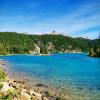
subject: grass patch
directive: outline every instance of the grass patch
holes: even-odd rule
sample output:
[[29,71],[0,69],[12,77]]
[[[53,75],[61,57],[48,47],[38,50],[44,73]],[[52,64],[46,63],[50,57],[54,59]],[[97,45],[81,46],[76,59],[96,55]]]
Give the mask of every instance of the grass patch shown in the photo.
[[3,84],[0,84],[0,90],[3,86]]
[[6,79],[6,75],[2,69],[0,67],[0,81],[4,81]]

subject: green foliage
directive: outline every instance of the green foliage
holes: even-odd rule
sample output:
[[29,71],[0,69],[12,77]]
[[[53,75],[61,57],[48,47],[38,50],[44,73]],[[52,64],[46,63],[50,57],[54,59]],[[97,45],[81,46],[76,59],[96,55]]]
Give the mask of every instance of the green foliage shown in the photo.
[[6,92],[10,95],[9,96],[13,98],[13,97],[17,97],[21,94],[20,93],[18,89],[10,89]]
[[89,56],[96,57],[100,57],[100,46],[95,46],[92,48],[91,49],[89,53]]
[[72,51],[76,49],[78,49],[84,52],[90,51],[88,50],[96,44],[96,45],[98,44],[97,40],[93,41],[88,39],[80,38],[74,38],[66,36],[60,35],[52,35],[48,34],[42,35],[31,35],[21,34],[21,33],[19,34],[15,32],[0,32],[0,55],[13,54],[21,54],[30,53],[30,51],[34,50],[34,45],[36,44],[40,47],[40,51],[43,55],[44,54],[48,53],[48,43],[52,43],[54,47],[54,48],[50,50],[50,53],[59,53],[60,51],[65,52],[63,51],[68,50]]
[[3,86],[4,85],[0,83],[0,90]]
[[29,50],[32,50],[33,43],[32,39],[28,36],[24,34],[18,34],[14,32],[0,32],[0,54],[16,54],[29,53]]
[[[48,52],[47,47],[48,47],[48,43],[51,42],[54,46],[53,50],[51,50],[51,53],[56,53],[54,52],[59,53],[61,50],[62,52],[66,50],[71,50],[72,51],[76,49],[80,49],[80,50],[85,52],[89,51],[91,44],[92,46],[91,40],[80,38],[74,38],[66,36],[60,35],[53,35],[47,34],[45,35],[30,35],[30,36],[34,42],[35,44],[36,42],[39,46],[40,44],[41,50],[42,48],[41,52],[44,53]],[[70,47],[72,48],[69,48]]]
[[10,96],[8,95],[4,96],[0,99],[3,100],[12,100]]
[[2,69],[0,69],[0,81],[4,81],[6,78],[6,76]]

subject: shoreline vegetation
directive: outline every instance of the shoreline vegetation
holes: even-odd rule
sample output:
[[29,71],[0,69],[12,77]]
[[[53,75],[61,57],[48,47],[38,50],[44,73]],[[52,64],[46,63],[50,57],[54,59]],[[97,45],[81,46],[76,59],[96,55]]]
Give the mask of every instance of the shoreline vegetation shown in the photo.
[[[81,52],[89,53],[89,56],[98,57],[100,57],[97,52],[93,51],[93,50],[96,46],[98,52],[100,53],[100,39],[96,39],[92,40],[85,38],[80,37],[74,38],[66,35],[66,36],[60,33],[59,34],[55,34],[49,33],[51,34],[35,35],[31,35],[20,33],[21,34],[14,32],[0,32],[0,55],[15,55],[22,54],[39,55],[49,55],[57,53],[59,54],[60,53],[83,53]],[[93,53],[95,52],[95,54]]]
[[100,47],[100,39],[96,39],[92,40],[85,38],[80,37],[74,38],[66,35],[66,36],[60,33],[59,34],[55,34],[49,33],[51,34],[34,35],[30,35],[22,33],[10,32],[0,32],[0,55],[17,54],[26,54],[41,55],[45,55],[57,53],[74,53],[87,52],[87,53],[91,50],[89,49],[96,47],[94,46],[98,46],[99,49]]
[[94,57],[100,58],[100,48],[96,47],[93,48],[92,47],[89,53],[89,56]]

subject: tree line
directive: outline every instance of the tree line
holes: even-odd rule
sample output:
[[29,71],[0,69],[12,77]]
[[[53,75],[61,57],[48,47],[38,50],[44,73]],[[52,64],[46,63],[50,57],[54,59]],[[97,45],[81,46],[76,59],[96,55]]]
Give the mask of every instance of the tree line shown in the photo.
[[40,47],[41,53],[44,54],[48,53],[49,47],[51,47],[51,49],[50,53],[56,53],[63,52],[67,50],[72,50],[70,51],[76,50],[76,49],[81,51],[84,52],[89,52],[90,49],[95,47],[96,46],[100,47],[99,42],[100,44],[100,39],[90,40],[91,39],[77,38],[73,38],[68,36],[60,35],[45,34],[43,35],[30,35],[19,33],[21,34],[14,32],[0,32],[0,53],[1,55],[8,54],[26,54],[35,49],[35,44],[36,44]]

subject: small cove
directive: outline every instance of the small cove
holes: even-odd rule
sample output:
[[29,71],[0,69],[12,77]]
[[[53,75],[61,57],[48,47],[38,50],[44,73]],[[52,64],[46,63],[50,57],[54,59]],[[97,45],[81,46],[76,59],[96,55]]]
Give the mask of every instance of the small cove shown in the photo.
[[[45,84],[51,86],[57,87],[58,88],[67,89],[71,89],[75,96],[76,95],[87,95],[87,96],[91,94],[91,95],[95,94],[94,95],[99,98],[100,90],[100,59],[98,58],[94,58],[86,56],[86,54],[56,54],[52,55],[46,56],[41,56],[23,55],[5,56],[1,56],[0,59],[4,59],[4,60],[8,61],[8,66],[11,72],[19,77],[27,76],[27,80],[29,76],[30,78],[31,79],[27,81],[34,80],[33,82],[35,82]],[[89,94],[85,94],[89,92],[92,92]],[[79,92],[74,92],[77,91]]]

